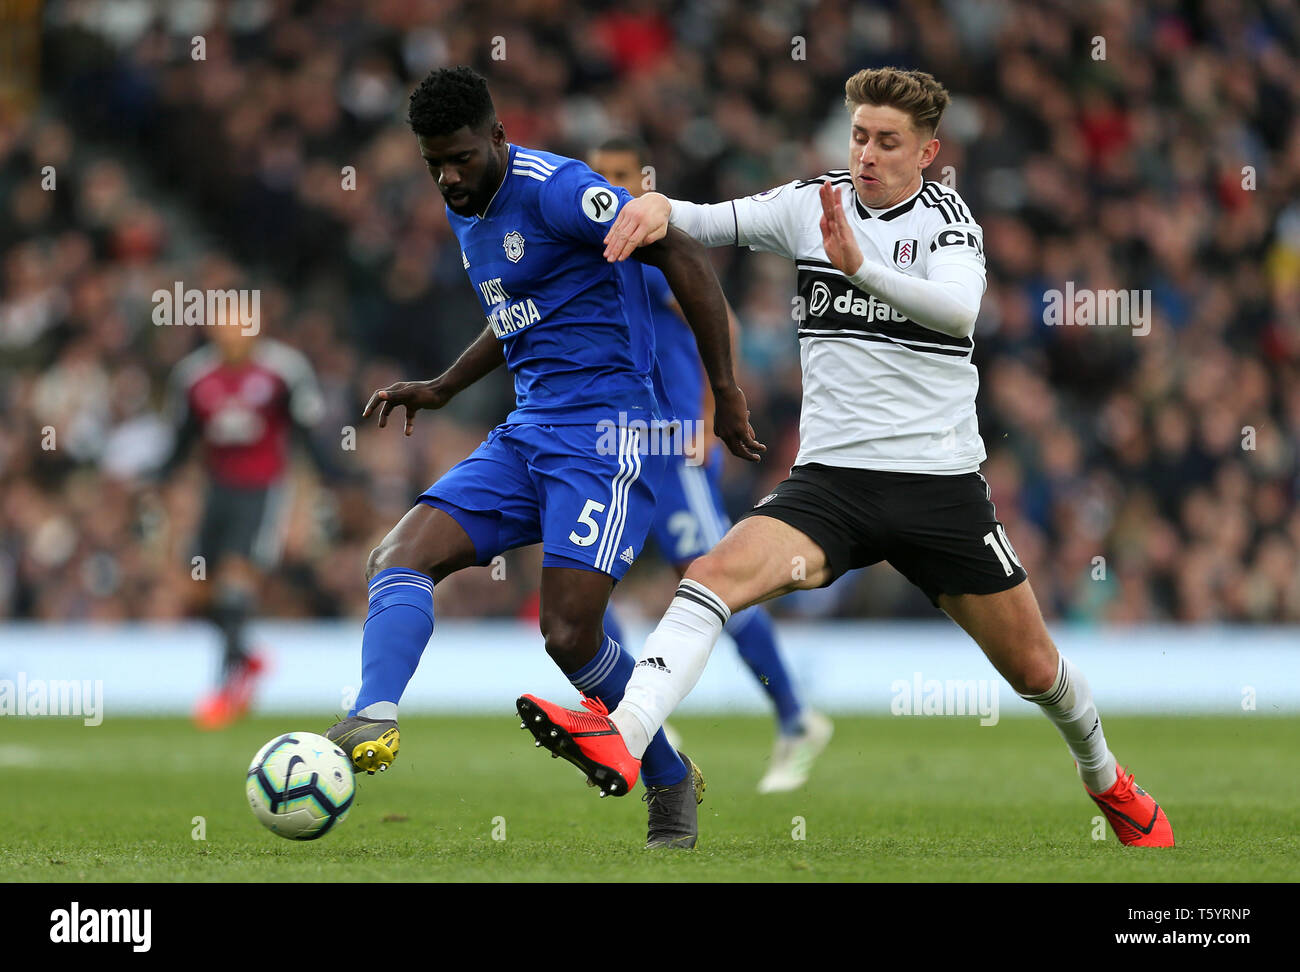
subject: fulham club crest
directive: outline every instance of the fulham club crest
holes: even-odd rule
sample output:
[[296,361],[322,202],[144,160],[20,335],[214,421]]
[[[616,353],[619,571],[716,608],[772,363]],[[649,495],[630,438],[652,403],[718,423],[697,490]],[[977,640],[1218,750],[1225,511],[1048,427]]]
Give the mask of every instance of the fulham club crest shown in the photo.
[[507,258],[514,263],[518,263],[522,258],[524,254],[524,237],[517,231],[512,231],[503,238],[503,245]]
[[918,242],[916,239],[903,239],[896,242],[893,253],[893,259],[898,269],[905,269],[912,265],[915,259]]

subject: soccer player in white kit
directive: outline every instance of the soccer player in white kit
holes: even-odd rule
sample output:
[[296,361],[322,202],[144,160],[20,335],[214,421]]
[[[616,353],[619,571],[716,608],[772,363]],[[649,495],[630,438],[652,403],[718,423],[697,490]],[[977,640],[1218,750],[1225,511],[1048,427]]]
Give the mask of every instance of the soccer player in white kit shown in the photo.
[[885,67],[860,71],[846,82],[846,104],[851,115],[849,167],[728,202],[702,206],[650,193],[624,207],[607,237],[607,259],[624,259],[638,246],[664,236],[670,223],[709,246],[736,245],[780,254],[793,261],[797,272],[796,312],[803,378],[800,449],[790,476],[740,520],[710,552],[691,563],[668,610],[642,650],[656,665],[637,665],[621,702],[612,713],[570,711],[530,695],[518,700],[519,712],[543,746],[585,767],[596,781],[622,779],[621,794],[635,783],[639,755],[663,721],[695,684],[730,614],[791,591],[825,586],[847,571],[886,559],[969,634],[1015,691],[1038,706],[1064,737],[1087,791],[1125,845],[1173,846],[1173,833],[1164,810],[1123,771],[1108,748],[1088,682],[1052,643],[1025,572],[997,516],[979,466],[986,456],[974,408],[979,376],[971,360],[973,330],[986,283],[982,231],[955,190],[923,178],[941,145],[934,136],[949,94],[930,74]]

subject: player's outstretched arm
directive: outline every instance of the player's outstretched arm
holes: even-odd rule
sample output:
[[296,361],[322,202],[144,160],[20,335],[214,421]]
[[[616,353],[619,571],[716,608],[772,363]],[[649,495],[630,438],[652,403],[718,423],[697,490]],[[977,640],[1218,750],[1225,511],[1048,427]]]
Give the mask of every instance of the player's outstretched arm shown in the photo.
[[[657,192],[646,193],[623,206],[604,240],[606,261],[616,262],[626,259],[637,247],[658,241],[664,237],[670,225],[707,247],[740,245],[736,201],[713,204],[702,204],[670,199]],[[761,238],[753,242],[763,249]]]
[[604,241],[605,245],[604,257],[608,262],[624,261],[638,246],[656,242],[666,235],[671,214],[671,201],[659,192],[648,192],[622,206]]
[[406,408],[405,431],[408,436],[412,433],[415,413],[421,409],[439,409],[448,403],[454,396],[504,363],[504,350],[489,324],[480,334],[442,375],[429,381],[397,382],[373,393],[361,417],[368,418],[378,407],[380,428],[386,427],[388,414],[398,405]]
[[823,213],[820,222],[823,246],[830,263],[844,274],[854,286],[878,297],[922,326],[957,337],[969,337],[973,332],[984,288],[983,268],[949,264],[932,267],[929,278],[911,277],[880,263],[865,259],[853,235],[838,196],[829,182],[823,182],[820,191]]
[[748,461],[758,462],[767,448],[756,439],[743,393],[735,381],[731,356],[730,327],[725,299],[704,247],[679,230],[672,227],[660,241],[642,246],[634,251],[636,258],[659,268],[664,274],[687,322],[693,331],[715,401],[714,431],[733,454]]

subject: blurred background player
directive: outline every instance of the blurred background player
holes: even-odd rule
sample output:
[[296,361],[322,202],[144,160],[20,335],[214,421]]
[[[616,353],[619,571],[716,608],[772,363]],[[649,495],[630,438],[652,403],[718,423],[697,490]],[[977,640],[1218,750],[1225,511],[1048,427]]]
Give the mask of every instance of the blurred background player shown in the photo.
[[293,348],[242,327],[239,320],[221,318],[206,328],[208,342],[179,361],[170,378],[168,406],[176,430],[171,454],[157,472],[157,478],[166,479],[186,460],[195,444],[202,442],[202,461],[209,480],[193,555],[202,558],[207,583],[198,583],[195,608],[205,613],[220,630],[223,650],[218,688],[198,701],[193,718],[202,729],[219,729],[246,714],[259,677],[267,668],[266,655],[249,644],[246,624],[255,610],[260,579],[279,562],[290,505],[289,468],[293,439],[301,440],[323,477],[336,483],[343,476],[309,431],[322,417],[323,405],[316,378],[307,358]]
[[[692,334],[664,277],[656,267],[642,264],[654,320],[656,354],[674,417],[682,423],[683,449],[669,458],[669,468],[658,491],[652,534],[663,557],[683,576],[689,563],[719,542],[730,524],[719,485],[724,451],[711,434],[714,406]],[[773,704],[778,733],[767,772],[757,785],[760,793],[789,791],[802,785],[833,734],[832,722],[802,702],[777,644],[773,622],[765,608],[758,605],[733,615],[725,630],[735,641],[739,654]],[[649,158],[643,142],[629,135],[607,139],[591,154],[590,167],[637,198],[647,190],[646,174]],[[628,646],[611,604],[605,615],[605,630],[616,642]],[[728,307],[732,328],[736,319]]]

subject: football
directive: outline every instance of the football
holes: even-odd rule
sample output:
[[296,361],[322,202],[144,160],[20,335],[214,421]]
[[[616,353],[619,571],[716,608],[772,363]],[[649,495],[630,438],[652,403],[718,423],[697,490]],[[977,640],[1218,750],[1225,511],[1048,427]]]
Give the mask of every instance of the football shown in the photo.
[[315,840],[327,834],[346,818],[355,794],[354,773],[343,751],[324,736],[306,732],[291,732],[276,737],[265,744],[254,757],[247,772],[246,793],[254,816],[271,831],[282,837],[295,840]]

